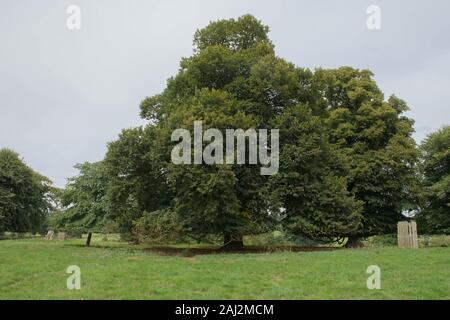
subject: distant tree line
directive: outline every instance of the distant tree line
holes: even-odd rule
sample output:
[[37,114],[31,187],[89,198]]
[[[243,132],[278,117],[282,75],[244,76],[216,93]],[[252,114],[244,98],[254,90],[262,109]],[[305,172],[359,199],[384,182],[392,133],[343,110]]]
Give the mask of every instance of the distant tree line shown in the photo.
[[[450,130],[448,126],[429,136],[419,149],[412,138],[413,120],[404,115],[408,108],[404,101],[394,96],[386,99],[374,80],[372,72],[349,67],[311,70],[298,67],[275,55],[274,46],[268,37],[268,28],[249,14],[236,19],[215,21],[194,34],[194,55],[181,60],[179,72],[169,79],[163,93],[143,99],[140,116],[149,121],[146,126],[123,130],[118,139],[110,143],[104,161],[77,165],[79,175],[70,179],[65,189],[58,195],[60,211],[51,216],[51,224],[54,228],[93,231],[115,228],[124,235],[137,241],[170,241],[187,237],[200,241],[211,235],[221,235],[225,247],[243,246],[243,235],[260,234],[281,226],[287,233],[322,241],[338,241],[346,238],[348,246],[357,246],[361,237],[395,232],[397,223],[408,212],[415,215],[423,232],[450,232],[449,196],[450,184]],[[202,119],[204,129],[216,128],[225,133],[225,129],[274,128],[280,129],[280,169],[275,176],[261,176],[259,165],[176,165],[171,162],[171,134],[176,129],[183,128],[192,131],[193,122]],[[0,173],[0,202],[12,198],[3,193],[5,177]]]

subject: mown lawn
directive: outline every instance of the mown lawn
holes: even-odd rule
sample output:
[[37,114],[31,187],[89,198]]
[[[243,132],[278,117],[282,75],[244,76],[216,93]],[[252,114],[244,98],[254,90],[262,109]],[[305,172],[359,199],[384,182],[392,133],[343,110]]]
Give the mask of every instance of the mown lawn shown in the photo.
[[[348,250],[344,249],[328,252],[293,253],[289,252],[254,254],[227,254],[199,255],[194,257],[172,256],[163,256],[143,250],[139,247],[117,242],[96,242],[92,248],[80,247],[81,241],[73,240],[68,241],[22,240],[0,240],[0,299],[450,299],[450,248],[424,248],[417,250],[390,248]],[[66,269],[70,264],[81,267],[81,290],[66,289]],[[367,277],[366,270],[369,265],[378,265],[381,269],[381,290],[369,290],[366,286]]]

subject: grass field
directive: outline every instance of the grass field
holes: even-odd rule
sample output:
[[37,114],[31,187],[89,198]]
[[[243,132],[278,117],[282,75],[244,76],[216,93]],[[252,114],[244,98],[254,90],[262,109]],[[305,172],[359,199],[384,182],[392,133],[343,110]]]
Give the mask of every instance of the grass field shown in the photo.
[[[329,252],[288,252],[253,254],[226,254],[198,255],[194,257],[174,256],[163,256],[144,250],[140,247],[114,241],[100,242],[96,239],[92,247],[83,247],[81,240],[51,241],[36,239],[0,240],[0,299],[450,299],[450,248],[424,248],[417,250],[390,248],[377,248],[352,250],[342,249]],[[70,264],[81,267],[81,290],[66,289],[66,269]],[[367,277],[366,270],[369,265],[378,265],[381,269],[381,290],[369,290],[366,286]]]

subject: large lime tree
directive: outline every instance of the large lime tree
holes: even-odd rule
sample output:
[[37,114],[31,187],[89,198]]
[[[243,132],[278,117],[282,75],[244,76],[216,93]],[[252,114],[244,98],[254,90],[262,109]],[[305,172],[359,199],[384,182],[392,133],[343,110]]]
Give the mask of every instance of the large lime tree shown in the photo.
[[[194,55],[181,59],[179,72],[168,80],[166,88],[159,94],[145,98],[140,105],[141,117],[149,121],[144,127],[124,130],[117,141],[110,143],[103,164],[105,173],[102,208],[119,224],[122,233],[137,235],[141,239],[174,234],[201,240],[211,235],[221,235],[226,248],[242,247],[243,236],[268,231],[281,224],[290,233],[311,238],[331,240],[350,238],[349,245],[357,245],[359,237],[393,232],[403,212],[416,209],[417,177],[415,169],[418,153],[412,137],[412,120],[405,116],[406,103],[394,96],[386,100],[369,71],[345,67],[337,69],[312,71],[298,67],[277,56],[268,35],[269,28],[249,14],[236,19],[214,21],[194,34]],[[190,164],[173,161],[174,149],[183,140],[189,150],[199,148],[217,156],[228,154],[224,141],[216,141],[218,136],[226,137],[228,130],[268,130],[270,142],[275,135],[271,130],[279,130],[279,151],[272,144],[262,147],[269,155],[276,154],[280,157],[273,175],[261,175],[261,162],[251,162],[249,152],[251,137],[247,139],[244,161],[198,161],[197,155],[183,149],[182,155]],[[195,123],[202,123],[202,132],[212,128],[216,134],[195,142]],[[173,133],[182,128],[188,134],[174,138]],[[238,154],[236,143],[233,147],[234,155]]]
[[[141,116],[150,122],[145,128],[125,131],[119,140],[111,144],[106,158],[111,174],[110,199],[117,199],[113,209],[126,228],[131,228],[144,212],[176,215],[186,233],[200,240],[210,234],[222,234],[225,246],[242,246],[243,236],[271,230],[275,224],[282,223],[293,233],[319,238],[332,238],[353,232],[359,227],[361,205],[347,189],[345,158],[341,156],[330,143],[328,133],[318,108],[320,97],[312,89],[313,73],[289,63],[275,55],[274,47],[268,37],[268,28],[249,14],[240,18],[213,22],[203,29],[197,31],[194,37],[194,56],[182,59],[179,72],[169,80],[163,93],[145,99],[141,105]],[[236,164],[211,164],[181,165],[172,163],[171,152],[175,143],[170,140],[173,131],[184,127],[193,136],[194,121],[202,121],[203,129],[215,128],[225,136],[227,129],[280,129],[280,171],[272,176],[261,175],[260,164],[247,164]],[[124,211],[119,204],[129,204]]]

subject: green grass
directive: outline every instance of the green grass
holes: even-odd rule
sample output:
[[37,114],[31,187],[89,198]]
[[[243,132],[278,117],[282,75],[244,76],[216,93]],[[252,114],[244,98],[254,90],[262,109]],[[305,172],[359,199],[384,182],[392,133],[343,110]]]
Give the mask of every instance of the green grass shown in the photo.
[[[350,250],[343,249],[329,252],[293,253],[288,252],[259,254],[219,254],[190,257],[174,256],[161,256],[144,250],[140,247],[114,241],[101,241],[94,239],[94,246],[89,248],[80,246],[83,240],[47,241],[38,239],[0,240],[0,299],[450,299],[450,248],[425,248],[417,250],[390,248],[378,248]],[[81,290],[67,290],[65,269],[70,265],[78,265],[81,269]],[[381,290],[369,290],[366,286],[366,268],[370,265],[378,265],[381,269]]]

